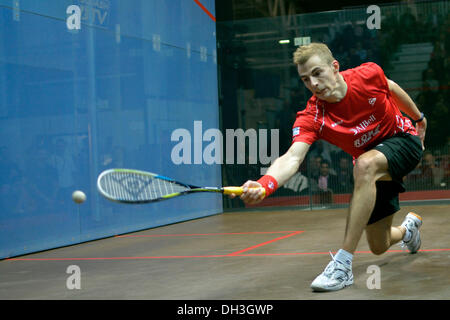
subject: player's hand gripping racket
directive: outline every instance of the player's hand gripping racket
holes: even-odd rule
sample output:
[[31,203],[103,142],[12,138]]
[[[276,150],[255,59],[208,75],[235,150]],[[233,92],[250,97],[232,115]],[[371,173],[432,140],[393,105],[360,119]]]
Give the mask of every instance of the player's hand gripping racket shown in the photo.
[[[243,187],[225,187],[221,188],[215,187],[199,187],[185,184],[163,176],[148,172],[130,169],[109,169],[102,172],[99,176],[97,182],[98,191],[107,199],[113,201],[122,203],[135,204],[149,203],[169,199],[186,194],[202,192],[209,192],[222,193],[227,195],[234,194],[239,197],[243,192]],[[264,193],[264,188],[261,188]]]

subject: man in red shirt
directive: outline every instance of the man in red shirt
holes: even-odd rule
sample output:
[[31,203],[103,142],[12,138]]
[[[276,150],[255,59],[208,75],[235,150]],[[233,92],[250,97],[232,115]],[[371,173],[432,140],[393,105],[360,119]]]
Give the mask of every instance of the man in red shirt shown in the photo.
[[[402,240],[411,253],[418,252],[421,243],[419,229],[422,223],[421,216],[410,212],[399,227],[392,227],[393,214],[399,210],[398,193],[404,192],[403,177],[415,168],[421,159],[427,122],[423,115],[405,91],[393,81],[386,78],[382,69],[374,63],[365,63],[358,67],[340,72],[339,65],[326,45],[317,42],[298,48],[294,54],[294,59],[300,78],[313,95],[308,101],[306,109],[298,113],[293,128],[293,142],[288,151],[274,162],[263,177],[256,181],[248,181],[243,185],[244,191],[240,199],[249,204],[255,204],[271,194],[297,172],[311,145],[319,139],[323,139],[339,147],[354,157],[354,188],[348,214],[343,245],[322,273],[310,284],[314,291],[327,291],[338,290],[353,284],[352,263],[353,255],[364,230],[372,252],[378,255],[384,253],[392,245]],[[416,123],[415,127],[409,118],[403,116],[402,111]]]

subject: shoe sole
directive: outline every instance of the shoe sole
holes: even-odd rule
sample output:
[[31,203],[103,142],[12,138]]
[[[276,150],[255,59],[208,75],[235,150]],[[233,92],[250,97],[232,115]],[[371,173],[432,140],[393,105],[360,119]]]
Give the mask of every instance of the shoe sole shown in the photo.
[[418,230],[418,235],[419,239],[417,247],[415,250],[410,250],[410,254],[414,254],[418,252],[420,250],[421,244],[420,232]]
[[353,284],[354,282],[353,280],[345,282],[343,285],[340,286],[324,288],[322,287],[311,285],[311,289],[316,292],[326,292],[337,291],[345,288]]

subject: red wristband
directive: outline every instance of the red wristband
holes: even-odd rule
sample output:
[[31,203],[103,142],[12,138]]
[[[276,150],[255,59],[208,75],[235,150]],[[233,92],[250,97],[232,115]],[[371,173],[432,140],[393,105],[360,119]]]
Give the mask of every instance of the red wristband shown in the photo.
[[275,178],[269,175],[265,175],[261,177],[257,182],[260,183],[265,190],[265,197],[267,197],[276,191],[278,187],[278,184]]

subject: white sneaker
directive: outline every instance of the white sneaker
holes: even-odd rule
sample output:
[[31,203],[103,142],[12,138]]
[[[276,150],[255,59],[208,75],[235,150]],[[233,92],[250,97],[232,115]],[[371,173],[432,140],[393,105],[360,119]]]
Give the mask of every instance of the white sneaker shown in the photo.
[[342,263],[336,260],[330,251],[330,253],[332,260],[327,266],[322,274],[321,274],[312,282],[311,287],[314,291],[334,291],[342,289],[353,284],[353,276],[351,267],[346,266]]
[[407,247],[409,251],[413,254],[417,252],[421,245],[421,241],[419,229],[422,224],[422,218],[418,215],[410,211],[405,218],[401,226],[405,227],[407,231],[406,232],[402,242],[402,247]]

